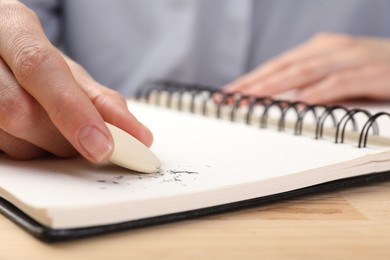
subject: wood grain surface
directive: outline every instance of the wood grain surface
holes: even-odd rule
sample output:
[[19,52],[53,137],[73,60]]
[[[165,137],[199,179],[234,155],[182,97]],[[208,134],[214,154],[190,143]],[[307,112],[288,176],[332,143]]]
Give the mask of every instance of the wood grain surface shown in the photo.
[[195,219],[133,230],[68,242],[46,244],[35,239],[0,214],[0,259],[73,259],[174,259],[371,259],[390,259],[390,181],[385,181],[380,183],[309,195],[232,212]]

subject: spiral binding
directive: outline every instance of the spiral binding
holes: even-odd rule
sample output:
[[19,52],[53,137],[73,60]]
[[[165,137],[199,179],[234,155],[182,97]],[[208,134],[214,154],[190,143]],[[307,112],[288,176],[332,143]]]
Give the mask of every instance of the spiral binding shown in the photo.
[[[140,87],[136,94],[136,98],[145,100],[150,103],[152,94],[157,98],[154,103],[161,105],[161,97],[163,92],[167,96],[165,106],[173,108],[172,100],[174,95],[178,95],[178,103],[176,109],[183,110],[183,95],[190,95],[190,112],[195,113],[195,107],[200,97],[201,99],[201,114],[208,115],[207,110],[207,103],[213,100],[217,107],[215,116],[221,119],[221,112],[224,107],[230,107],[229,120],[236,121],[237,112],[244,103],[247,107],[245,118],[245,123],[249,125],[253,124],[252,119],[254,111],[260,105],[263,109],[259,119],[259,128],[266,128],[271,108],[278,108],[280,113],[277,125],[278,132],[285,130],[286,116],[288,112],[294,111],[296,118],[293,134],[301,136],[305,118],[311,113],[315,120],[315,139],[323,138],[324,126],[329,117],[335,130],[334,143],[344,143],[347,125],[351,122],[353,131],[358,131],[358,127],[356,121],[356,114],[363,114],[368,118],[359,134],[359,138],[357,147],[362,148],[367,146],[369,132],[371,131],[373,135],[379,135],[379,131],[377,121],[378,117],[387,116],[390,118],[390,114],[386,112],[381,112],[373,114],[366,110],[357,108],[351,109],[338,105],[325,105],[319,104],[311,105],[301,101],[296,102],[285,100],[280,100],[269,97],[258,97],[245,95],[238,93],[223,92],[222,90],[206,86],[165,80],[156,80],[148,82]],[[335,114],[336,110],[342,110],[344,114],[341,119],[337,120]]]

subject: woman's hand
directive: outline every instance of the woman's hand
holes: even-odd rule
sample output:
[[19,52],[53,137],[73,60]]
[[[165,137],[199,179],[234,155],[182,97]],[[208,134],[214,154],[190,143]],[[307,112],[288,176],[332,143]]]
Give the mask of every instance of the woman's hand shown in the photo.
[[390,39],[358,37],[336,34],[321,33],[307,42],[270,61],[226,86],[225,90],[229,92],[235,91],[258,96],[279,94],[289,90],[297,90],[298,94],[295,99],[313,103],[324,103],[355,98],[367,98],[379,100],[390,100]]
[[133,135],[147,145],[151,146],[152,138],[150,131],[135,119],[128,111],[125,101],[119,94],[100,85],[96,82],[76,63],[62,55],[47,39],[35,14],[17,0],[0,0],[0,150],[14,158],[21,159],[30,159],[42,156],[48,152],[61,157],[67,157],[79,153],[91,161],[98,162],[106,160],[110,157],[113,147],[112,136],[103,122],[106,121],[119,127]]

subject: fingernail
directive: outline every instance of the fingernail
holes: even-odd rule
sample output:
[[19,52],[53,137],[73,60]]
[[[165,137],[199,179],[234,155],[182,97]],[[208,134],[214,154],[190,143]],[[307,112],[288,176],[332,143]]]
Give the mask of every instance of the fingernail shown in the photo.
[[94,127],[87,126],[82,129],[79,134],[79,140],[84,149],[88,152],[90,156],[94,158],[98,162],[103,161],[111,152],[113,148],[113,144],[101,131]]

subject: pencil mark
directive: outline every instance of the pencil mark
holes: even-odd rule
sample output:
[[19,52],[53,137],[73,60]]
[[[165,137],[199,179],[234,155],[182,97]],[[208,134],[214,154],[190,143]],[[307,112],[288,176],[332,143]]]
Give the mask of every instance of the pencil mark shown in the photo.
[[175,174],[181,173],[192,174],[199,174],[199,172],[192,171],[180,170],[169,170],[170,173]]
[[101,190],[112,189],[114,186],[119,187],[123,187],[129,189],[133,189],[135,193],[135,191],[141,189],[147,189],[152,186],[156,184],[167,185],[171,185],[188,186],[188,183],[195,181],[198,181],[199,172],[191,170],[191,166],[181,167],[177,165],[177,168],[165,169],[159,169],[159,171],[155,173],[147,174],[136,172],[128,175],[122,174],[109,177],[102,177],[94,180],[98,183],[104,184],[103,188],[100,184],[97,188]]

